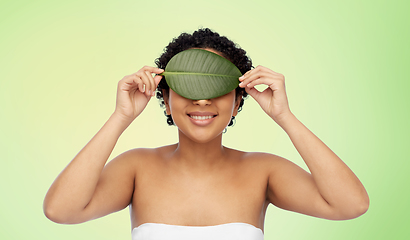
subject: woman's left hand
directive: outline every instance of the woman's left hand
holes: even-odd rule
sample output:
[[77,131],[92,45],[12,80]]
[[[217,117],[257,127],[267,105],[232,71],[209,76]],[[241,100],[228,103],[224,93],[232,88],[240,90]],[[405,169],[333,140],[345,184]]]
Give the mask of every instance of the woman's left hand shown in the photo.
[[[289,107],[285,89],[285,82],[284,75],[273,71],[265,67],[261,66],[257,66],[257,67],[247,72],[241,77],[239,78],[240,82],[239,86],[245,88],[246,92],[254,98],[259,104],[264,111],[276,122],[280,125],[282,119],[291,114]],[[269,86],[264,91],[260,92],[253,87],[260,84]]]

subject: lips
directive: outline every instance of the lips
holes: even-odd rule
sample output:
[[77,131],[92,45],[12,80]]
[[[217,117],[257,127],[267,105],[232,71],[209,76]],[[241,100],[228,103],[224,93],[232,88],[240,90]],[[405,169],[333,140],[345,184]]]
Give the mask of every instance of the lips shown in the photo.
[[191,121],[192,122],[196,125],[203,126],[205,126],[209,124],[214,120],[217,115],[217,114],[210,112],[191,112],[187,114]]
[[209,119],[215,117],[210,115],[208,116],[203,116],[189,115],[190,117],[196,120],[204,120]]

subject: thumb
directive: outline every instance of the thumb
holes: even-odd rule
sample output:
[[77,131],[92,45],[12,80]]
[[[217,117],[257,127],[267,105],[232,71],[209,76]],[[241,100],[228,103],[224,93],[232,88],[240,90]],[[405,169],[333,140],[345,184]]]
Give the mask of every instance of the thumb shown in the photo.
[[260,93],[257,89],[253,88],[245,87],[245,91],[250,95],[251,95],[258,103],[260,99],[261,91]]
[[156,75],[154,78],[155,85],[158,86],[158,85],[161,80],[163,76],[159,75]]

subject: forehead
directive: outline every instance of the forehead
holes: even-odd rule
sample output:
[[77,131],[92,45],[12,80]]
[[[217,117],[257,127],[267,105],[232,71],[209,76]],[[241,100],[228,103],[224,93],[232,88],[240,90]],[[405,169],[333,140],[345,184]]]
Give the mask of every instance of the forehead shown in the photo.
[[207,48],[190,48],[193,49],[202,49],[207,51],[212,52],[222,57],[226,58],[221,52],[214,50],[216,49],[209,48],[205,47]]

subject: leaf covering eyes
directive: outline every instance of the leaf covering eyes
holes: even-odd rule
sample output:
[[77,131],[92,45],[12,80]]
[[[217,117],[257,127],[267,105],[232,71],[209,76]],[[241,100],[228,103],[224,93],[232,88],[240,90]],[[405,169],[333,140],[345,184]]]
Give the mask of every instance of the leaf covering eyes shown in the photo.
[[201,49],[189,49],[176,54],[168,63],[165,70],[162,74],[165,78],[170,88],[179,95],[186,98],[194,100],[209,99],[218,97],[227,94],[236,88],[239,84],[239,77],[242,76],[240,71],[233,63],[221,56],[209,51]]

